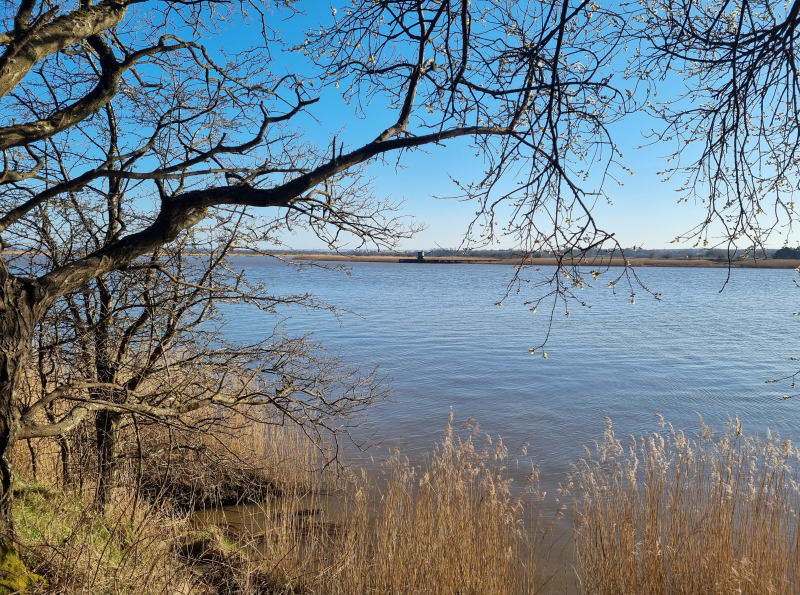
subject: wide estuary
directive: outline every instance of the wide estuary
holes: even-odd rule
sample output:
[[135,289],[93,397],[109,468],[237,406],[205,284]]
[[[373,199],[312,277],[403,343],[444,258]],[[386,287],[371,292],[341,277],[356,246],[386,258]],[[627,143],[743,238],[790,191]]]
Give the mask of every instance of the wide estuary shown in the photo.
[[[766,382],[793,374],[799,366],[792,358],[798,354],[797,274],[790,270],[735,269],[723,290],[728,271],[723,268],[642,268],[637,271],[650,289],[661,294],[661,302],[639,290],[634,305],[626,288],[613,293],[606,285],[612,273],[579,294],[591,307],[569,304],[570,316],[557,309],[545,358],[528,352],[544,338],[549,318],[545,307],[532,314],[516,295],[497,306],[514,269],[499,265],[348,263],[349,273],[312,267],[301,270],[258,257],[238,257],[234,264],[256,279],[267,281],[273,294],[310,292],[344,310],[334,317],[330,312],[285,308],[285,326],[290,333],[311,332],[347,364],[369,368],[376,365],[393,381],[393,400],[372,407],[352,433],[359,442],[380,444],[363,456],[351,448],[349,460],[382,455],[397,447],[412,458],[434,445],[453,410],[456,420],[477,419],[483,432],[502,436],[512,452],[528,442],[527,455],[540,466],[545,484],[557,482],[588,445],[601,438],[606,416],[612,418],[619,436],[655,430],[654,414],[661,413],[678,428],[696,429],[697,413],[720,430],[730,416],[739,416],[748,431],[778,430],[782,435],[796,435],[800,418],[800,398],[783,398],[794,393],[789,381]],[[246,341],[271,331],[276,319],[257,311],[239,309],[229,312],[229,336]]]

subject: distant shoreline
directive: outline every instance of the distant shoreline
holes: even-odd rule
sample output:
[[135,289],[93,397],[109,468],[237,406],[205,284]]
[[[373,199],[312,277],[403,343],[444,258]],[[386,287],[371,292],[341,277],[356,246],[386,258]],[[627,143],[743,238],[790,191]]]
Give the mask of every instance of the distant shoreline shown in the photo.
[[[516,257],[508,257],[504,258],[488,257],[457,256],[427,257],[421,262],[410,262],[400,263],[400,259],[406,260],[415,259],[415,254],[373,255],[345,255],[325,253],[296,253],[280,255],[284,258],[291,260],[311,260],[331,262],[377,262],[407,264],[436,264],[437,260],[449,263],[474,264],[520,265],[523,259]],[[607,266],[618,267],[624,266],[626,260],[631,267],[683,267],[728,268],[729,262],[722,260],[679,258],[619,258],[605,259],[599,257],[595,260],[589,259],[581,265],[588,267],[595,266],[599,268]],[[733,261],[729,264],[733,268],[750,268],[793,269],[800,266],[800,259],[761,259]],[[527,266],[552,266],[556,264],[556,258],[534,258],[524,261]]]
[[[800,259],[772,259],[774,258],[739,260],[729,262],[723,259],[661,258],[638,258],[634,257],[625,259],[617,257],[609,259],[598,256],[584,261],[580,266],[601,268],[624,266],[625,262],[634,267],[670,267],[733,268],[794,269],[800,267]],[[447,256],[426,256],[422,262],[416,260],[416,253],[368,255],[353,254],[313,253],[283,253],[274,255],[287,260],[297,260],[331,262],[374,262],[404,264],[472,264],[517,265],[522,264],[523,259],[519,257]],[[526,266],[555,266],[556,258],[549,258],[534,258],[525,260]],[[251,257],[264,255],[260,253],[236,252],[235,256]],[[1,252],[12,255],[24,255],[25,251],[8,249]]]

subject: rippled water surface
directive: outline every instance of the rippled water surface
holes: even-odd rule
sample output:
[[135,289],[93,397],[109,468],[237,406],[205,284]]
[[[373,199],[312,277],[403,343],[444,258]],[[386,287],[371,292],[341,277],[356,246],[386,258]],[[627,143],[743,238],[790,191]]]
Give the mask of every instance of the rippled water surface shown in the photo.
[[[638,271],[649,287],[663,295],[659,303],[639,291],[635,306],[626,291],[613,295],[604,280],[580,293],[592,307],[570,306],[570,317],[557,313],[545,359],[527,352],[545,336],[548,318],[542,307],[535,315],[518,299],[506,299],[502,308],[496,306],[514,269],[496,265],[351,263],[349,273],[311,268],[300,270],[259,258],[241,257],[235,262],[253,277],[267,281],[275,294],[310,291],[332,304],[348,310],[337,318],[327,312],[283,309],[290,332],[311,331],[349,365],[379,366],[393,380],[394,401],[374,406],[354,434],[361,439],[381,440],[384,447],[400,447],[411,455],[429,449],[442,432],[452,408],[457,420],[476,418],[484,432],[502,435],[512,450],[528,439],[528,453],[541,465],[545,478],[555,479],[583,454],[583,445],[601,439],[605,416],[612,417],[619,434],[648,432],[656,427],[653,413],[661,413],[678,427],[696,428],[696,411],[717,428],[730,416],[739,416],[750,430],[764,431],[768,427],[787,435],[799,435],[800,397],[782,399],[793,391],[787,382],[765,383],[793,373],[800,363],[788,359],[799,355],[796,274],[792,270],[736,269],[721,294],[727,270],[702,268],[648,268]],[[230,311],[229,335],[247,341],[271,330],[276,319],[244,308]]]

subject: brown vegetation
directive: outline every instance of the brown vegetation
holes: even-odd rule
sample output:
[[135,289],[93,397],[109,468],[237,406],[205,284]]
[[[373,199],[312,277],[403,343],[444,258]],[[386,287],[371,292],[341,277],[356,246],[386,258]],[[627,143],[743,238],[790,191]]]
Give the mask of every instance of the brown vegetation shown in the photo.
[[595,455],[582,461],[573,477],[577,506],[575,539],[584,591],[594,593],[793,593],[800,581],[800,526],[797,515],[800,493],[797,482],[800,453],[789,441],[770,433],[764,438],[743,435],[739,419],[730,422],[727,432],[717,436],[701,419],[700,432],[692,437],[662,422],[666,430],[622,444],[616,437],[610,422]]
[[[267,424],[250,424],[237,435],[226,433],[196,438],[173,439],[173,453],[184,449],[192,455],[172,458],[172,480],[164,482],[159,493],[146,488],[142,495],[134,492],[136,465],[121,465],[112,504],[104,514],[92,507],[91,489],[66,493],[49,486],[58,483],[58,450],[42,440],[36,442],[39,481],[27,480],[18,491],[15,508],[21,552],[29,568],[46,576],[45,589],[63,592],[88,591],[116,592],[134,585],[148,585],[146,592],[217,592],[240,593],[283,592],[531,592],[541,579],[533,537],[540,535],[532,506],[538,501],[535,489],[514,493],[505,472],[508,452],[500,439],[480,449],[475,432],[459,438],[451,425],[428,460],[416,466],[398,454],[386,463],[378,475],[352,474],[330,465],[328,453],[299,431]],[[226,490],[256,494],[248,484],[256,477],[271,477],[272,490],[251,506],[188,513],[183,487],[191,477],[193,495],[204,480],[209,494],[219,487],[223,459],[228,465]],[[18,447],[14,464],[32,476],[30,450]],[[165,457],[166,449],[151,443],[142,464],[153,467],[153,456]],[[196,499],[195,504],[220,504]],[[164,476],[161,466],[152,475]]]
[[[548,567],[547,533],[554,523],[544,520],[543,501],[532,469],[530,486],[513,486],[507,474],[508,450],[501,439],[479,439],[477,431],[457,432],[450,423],[435,450],[415,465],[398,453],[372,472],[353,473],[329,464],[331,453],[294,428],[250,423],[233,433],[173,438],[173,453],[185,449],[192,455],[173,459],[172,477],[159,493],[134,491],[136,465],[120,464],[120,478],[106,513],[93,508],[91,489],[58,490],[58,449],[37,440],[38,480],[26,479],[17,490],[14,509],[23,559],[30,569],[44,578],[31,588],[45,592],[118,592],[133,588],[148,593],[531,593],[566,588],[551,583],[553,575],[574,573]],[[795,516],[800,500],[797,475],[800,452],[778,435],[746,436],[738,420],[731,422],[727,432],[718,435],[701,422],[699,433],[691,436],[666,424],[659,431],[623,446],[609,422],[604,441],[576,466],[565,489],[573,495],[577,582],[567,587],[589,593],[784,593],[800,582],[800,527]],[[226,489],[244,494],[268,477],[272,491],[250,491],[251,505],[190,511],[177,488],[190,477],[211,493],[222,480],[215,474],[226,465]],[[14,463],[31,478],[30,450],[18,446]],[[163,444],[142,460],[145,468],[167,452]],[[154,448],[159,435],[155,430],[149,438]]]

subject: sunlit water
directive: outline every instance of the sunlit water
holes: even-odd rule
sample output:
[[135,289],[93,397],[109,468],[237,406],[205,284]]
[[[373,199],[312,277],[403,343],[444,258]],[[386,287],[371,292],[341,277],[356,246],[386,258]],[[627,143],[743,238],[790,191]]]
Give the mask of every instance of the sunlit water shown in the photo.
[[[353,431],[356,440],[382,444],[368,453],[379,457],[397,447],[412,457],[430,449],[440,436],[452,409],[458,422],[473,417],[485,433],[503,436],[512,453],[528,440],[528,458],[540,465],[545,484],[555,485],[589,445],[602,437],[605,416],[612,418],[619,435],[638,434],[656,429],[654,413],[661,413],[678,428],[695,429],[698,412],[720,430],[729,416],[739,416],[750,431],[778,430],[783,435],[798,435],[800,398],[782,399],[793,392],[788,382],[766,383],[794,372],[800,365],[789,357],[799,355],[796,274],[793,270],[735,269],[723,291],[727,270],[706,268],[645,268],[638,271],[649,287],[663,296],[660,302],[640,291],[633,305],[628,291],[610,291],[604,278],[580,294],[592,307],[570,306],[570,317],[558,310],[544,359],[527,351],[545,336],[549,316],[541,306],[535,315],[517,298],[505,299],[502,307],[496,306],[514,269],[496,265],[350,263],[350,274],[316,268],[300,270],[261,258],[241,257],[235,263],[254,279],[267,281],[273,294],[312,292],[331,304],[347,310],[336,317],[328,312],[282,309],[289,332],[311,332],[347,364],[367,368],[377,365],[393,382],[393,401],[374,405]],[[230,309],[228,336],[247,341],[269,332],[277,319],[251,309]]]
[[[351,431],[356,442],[374,445],[363,453],[352,445],[344,451],[347,462],[370,466],[397,449],[414,461],[440,440],[451,410],[458,424],[470,417],[480,423],[481,434],[502,435],[515,463],[508,467],[517,485],[522,485],[532,462],[541,469],[542,488],[551,494],[544,507],[549,515],[555,507],[552,497],[574,463],[603,435],[606,416],[612,419],[619,437],[659,430],[654,414],[659,413],[679,428],[696,431],[698,414],[720,431],[730,417],[738,416],[750,432],[778,431],[785,436],[800,436],[800,397],[782,398],[796,393],[789,381],[766,382],[792,375],[800,366],[791,356],[798,356],[797,275],[793,270],[734,269],[726,286],[727,270],[706,268],[643,268],[638,271],[644,282],[663,299],[657,301],[640,289],[633,305],[628,289],[608,290],[610,275],[579,294],[591,307],[569,304],[570,316],[557,309],[545,359],[527,351],[545,338],[549,317],[546,307],[531,314],[522,294],[497,305],[512,275],[512,267],[493,265],[350,263],[350,274],[311,267],[300,270],[266,259],[242,256],[234,262],[255,280],[266,281],[274,295],[310,292],[344,310],[337,316],[325,311],[284,308],[277,319],[249,308],[231,307],[227,312],[229,338],[247,341],[267,336],[280,319],[293,334],[311,332],[347,365],[370,369],[377,364],[384,375],[393,379],[393,399],[370,408]],[[569,516],[556,523],[546,543],[553,573],[547,592],[577,592]],[[259,513],[246,508],[228,511],[227,523],[261,523]],[[340,506],[325,511],[335,520]],[[518,450],[527,442],[527,456]]]

